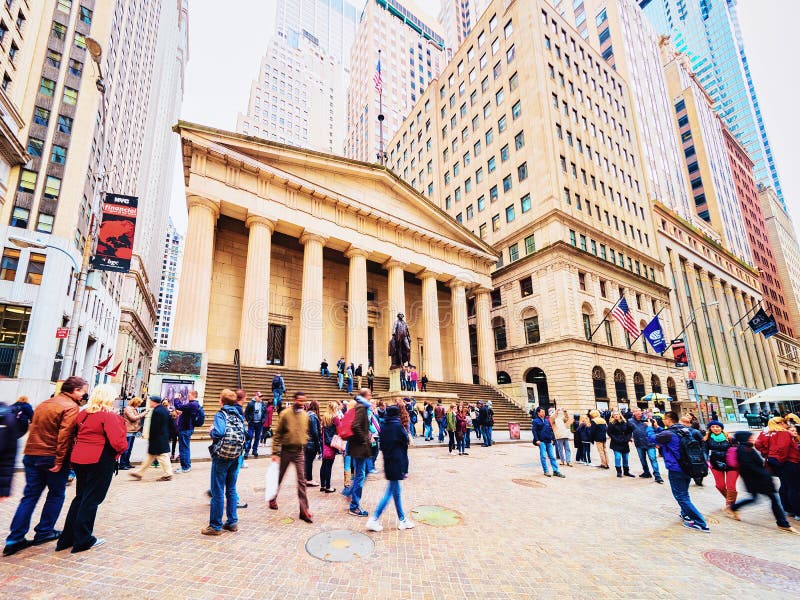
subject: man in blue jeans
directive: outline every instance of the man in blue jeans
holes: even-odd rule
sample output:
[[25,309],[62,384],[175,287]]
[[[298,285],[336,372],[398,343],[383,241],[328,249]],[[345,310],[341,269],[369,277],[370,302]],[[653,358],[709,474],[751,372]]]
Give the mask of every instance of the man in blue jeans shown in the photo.
[[[2,556],[10,556],[27,547],[57,540],[62,532],[54,528],[63,505],[69,468],[68,455],[75,436],[75,420],[88,387],[87,382],[80,377],[70,377],[62,383],[60,393],[36,406],[30,427],[23,460],[26,482],[22,497],[13,518]],[[48,491],[33,541],[25,539],[30,526],[31,517],[45,487]]]
[[[550,477],[554,475],[561,478],[566,477],[559,471],[554,449],[555,436],[549,419],[543,407],[538,407],[535,412],[535,417],[532,421],[533,444],[539,447],[541,464],[545,476]],[[547,462],[548,458],[552,469],[552,475],[549,471]]]
[[273,392],[273,403],[275,410],[281,405],[282,401],[282,397],[286,390],[284,379],[278,372],[273,378],[271,387]]
[[[633,432],[632,437],[643,468],[643,473],[638,477],[643,478],[650,478],[654,476],[657,483],[663,483],[660,473],[659,466],[655,444],[655,433],[660,430],[654,421],[645,418],[642,409],[638,407],[633,410],[633,416],[628,422],[633,428]],[[653,474],[651,475],[648,463],[648,458],[652,466]]]
[[362,517],[368,517],[368,512],[362,509],[360,504],[366,473],[368,461],[372,456],[372,441],[370,431],[368,413],[371,409],[371,393],[369,388],[362,388],[356,399],[356,407],[349,409],[356,411],[352,425],[352,435],[348,441],[348,451],[351,457],[354,473],[350,494],[351,500],[349,510],[350,515]]
[[266,415],[266,407],[263,401],[261,392],[257,391],[254,396],[248,403],[244,411],[244,417],[247,424],[248,432],[248,438],[245,447],[244,457],[246,457],[252,448],[252,456],[258,457],[258,448],[262,433],[264,419]]
[[693,429],[682,422],[674,411],[669,411],[663,416],[666,429],[656,434],[656,440],[663,452],[665,465],[668,470],[668,478],[673,495],[680,508],[680,513],[684,527],[708,533],[710,530],[702,515],[692,502],[688,491],[692,478],[684,472],[680,465],[680,435],[692,435],[702,443],[702,437],[699,431]]
[[194,429],[194,422],[195,416],[200,409],[200,405],[197,399],[198,395],[197,391],[193,390],[188,393],[188,399],[184,402],[179,397],[175,399],[174,404],[176,410],[180,411],[180,416],[178,420],[178,435],[180,468],[175,471],[175,473],[188,473],[191,469],[191,439]]

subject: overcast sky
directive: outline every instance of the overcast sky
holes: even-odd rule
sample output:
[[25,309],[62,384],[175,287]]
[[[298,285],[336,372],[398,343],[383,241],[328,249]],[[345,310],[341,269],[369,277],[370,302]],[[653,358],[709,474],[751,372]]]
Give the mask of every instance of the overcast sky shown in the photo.
[[[246,108],[250,85],[274,28],[275,4],[274,0],[225,0],[225,10],[219,10],[219,3],[211,0],[191,0],[189,18],[190,45],[182,119],[232,131],[235,127],[237,113]],[[792,216],[800,220],[800,153],[798,146],[800,127],[796,108],[800,86],[797,80],[796,60],[800,53],[800,39],[797,32],[797,24],[800,20],[800,0],[738,0],[739,17],[749,62],[786,199]],[[186,223],[185,198],[180,170],[177,166],[172,201],[172,216],[180,230],[184,230]],[[428,0],[419,6],[438,6],[437,0]]]

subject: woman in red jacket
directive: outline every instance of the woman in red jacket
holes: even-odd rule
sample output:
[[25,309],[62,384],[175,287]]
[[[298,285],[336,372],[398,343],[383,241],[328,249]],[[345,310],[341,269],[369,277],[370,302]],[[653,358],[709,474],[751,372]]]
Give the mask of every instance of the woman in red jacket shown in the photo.
[[797,519],[800,514],[800,438],[794,425],[780,417],[773,417],[768,424],[768,431],[760,435],[757,440],[755,446],[765,459],[774,474],[778,476],[780,483],[779,496],[785,512]]
[[102,545],[104,540],[93,537],[93,528],[98,507],[104,499],[117,468],[117,460],[122,452],[127,450],[126,426],[122,417],[114,412],[113,405],[117,393],[111,385],[99,385],[93,391],[86,409],[78,414],[76,419],[77,435],[71,458],[77,481],[76,495],[70,506],[62,532],[56,547],[56,552],[72,547],[72,554]]

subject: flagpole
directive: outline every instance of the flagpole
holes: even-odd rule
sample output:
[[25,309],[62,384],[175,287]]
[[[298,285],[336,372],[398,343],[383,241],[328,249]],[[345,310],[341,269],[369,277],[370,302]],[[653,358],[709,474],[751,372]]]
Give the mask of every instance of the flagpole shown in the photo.
[[737,325],[742,322],[746,318],[761,305],[763,300],[759,300],[759,302],[755,305],[746,313],[735,323],[729,328],[729,332],[733,332]]
[[682,339],[681,336],[685,333],[688,328],[695,320],[695,315],[693,312],[691,318],[685,326],[673,339],[667,347],[664,352],[666,352],[673,345],[673,341]]
[[[379,162],[381,165],[385,165],[385,159],[383,131],[383,124],[384,118],[382,106],[382,82],[379,91],[379,112],[378,116],[379,126]],[[378,49],[378,65],[380,66],[381,49]],[[380,74],[382,80],[382,71]]]
[[[589,340],[591,341],[593,337],[593,336],[599,329],[602,324],[607,321],[607,316],[604,316],[603,320],[599,323],[597,327],[590,333]],[[611,308],[608,313],[610,315],[612,310],[617,306],[624,296],[620,296],[620,297]]]

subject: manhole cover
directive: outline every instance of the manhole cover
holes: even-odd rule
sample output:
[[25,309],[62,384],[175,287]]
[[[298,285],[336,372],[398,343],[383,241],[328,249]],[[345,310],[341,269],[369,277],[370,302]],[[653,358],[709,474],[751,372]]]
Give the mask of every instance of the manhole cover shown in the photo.
[[279,523],[286,525],[286,524],[290,524],[294,522],[294,519],[290,517],[287,517],[280,520]]
[[411,510],[415,520],[419,522],[438,527],[448,527],[458,525],[464,517],[457,511],[440,506],[433,505],[431,506],[421,506]]
[[330,562],[347,562],[367,557],[373,552],[374,544],[371,538],[364,534],[350,530],[343,529],[327,531],[317,534],[308,539],[306,546],[307,552],[316,558]]
[[788,594],[796,594],[798,586],[800,586],[800,569],[781,563],[764,560],[748,555],[720,550],[710,550],[701,554],[705,559],[713,565],[728,573],[746,581],[784,591]]
[[532,480],[522,479],[512,479],[512,482],[518,485],[534,488],[543,488],[547,486],[544,483]]

